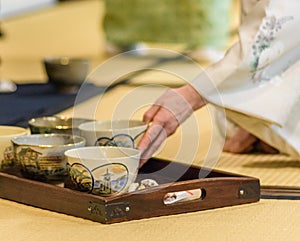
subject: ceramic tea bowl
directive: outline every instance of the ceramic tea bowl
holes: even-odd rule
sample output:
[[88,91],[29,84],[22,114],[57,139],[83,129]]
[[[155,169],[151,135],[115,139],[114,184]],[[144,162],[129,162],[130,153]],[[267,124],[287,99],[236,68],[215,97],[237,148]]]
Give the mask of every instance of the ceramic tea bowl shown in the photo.
[[67,175],[66,161],[65,159],[64,152],[70,149],[79,147],[83,147],[85,144],[85,139],[81,137],[77,136],[62,134],[35,134],[37,135],[20,136],[12,139],[13,147],[16,160],[19,165],[21,169],[22,174],[26,177],[33,179],[49,181],[54,180],[63,180]]
[[141,153],[139,150],[131,148],[101,146],[103,147],[96,146],[91,147],[85,147],[66,151],[65,154],[67,161],[68,171],[69,177],[77,190],[103,196],[112,196],[121,194],[127,191],[130,185],[135,181],[138,171],[139,162]]
[[70,118],[66,117],[50,116],[46,116],[44,117],[40,117],[31,119],[28,123],[29,125],[30,130],[32,134],[48,134],[53,133],[66,134],[70,134],[79,135],[79,130],[78,128],[80,124],[93,121],[94,120],[89,119],[79,118]]
[[7,169],[14,166],[14,164],[15,166],[13,149],[11,141],[14,137],[27,135],[29,134],[29,130],[21,127],[13,126],[7,126],[1,125],[0,128],[0,169]]
[[80,136],[83,136],[87,142],[87,146],[119,146],[124,147],[135,148],[137,143],[138,143],[139,139],[147,129],[147,124],[145,124],[141,121],[137,120],[109,120],[107,121],[97,121],[89,122],[81,124],[78,128],[79,128]]
[[46,57],[43,62],[48,78],[49,82],[54,84],[59,90],[66,91],[71,91],[73,87],[79,87],[85,80],[90,66],[90,62],[88,59],[82,58],[57,57]]

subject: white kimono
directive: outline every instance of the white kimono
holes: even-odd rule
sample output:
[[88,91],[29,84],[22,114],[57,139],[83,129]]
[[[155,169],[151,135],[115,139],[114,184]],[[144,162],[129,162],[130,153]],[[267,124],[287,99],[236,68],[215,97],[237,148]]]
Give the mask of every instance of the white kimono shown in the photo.
[[277,149],[282,152],[298,158],[300,157],[300,52],[300,16],[299,12],[300,6],[300,0],[283,1],[279,0],[242,0],[242,21],[239,32],[240,36],[239,42],[232,47],[221,61],[209,68],[195,79],[192,84],[208,101],[216,106],[225,108],[227,118]]

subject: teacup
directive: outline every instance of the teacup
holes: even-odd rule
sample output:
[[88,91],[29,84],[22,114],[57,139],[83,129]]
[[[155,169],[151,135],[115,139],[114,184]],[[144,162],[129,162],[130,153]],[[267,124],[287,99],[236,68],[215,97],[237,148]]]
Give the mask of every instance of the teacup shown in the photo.
[[0,169],[6,169],[11,167],[15,165],[14,159],[14,155],[12,146],[11,139],[18,136],[23,136],[29,134],[29,130],[21,127],[13,126],[0,126]]
[[70,149],[81,147],[85,146],[85,139],[79,136],[76,136],[64,134],[37,134],[35,135],[21,136],[13,138],[12,141],[16,160],[20,166],[22,174],[26,177],[33,179],[49,181],[56,180],[63,180],[67,175],[67,170],[65,157],[64,152]]
[[127,191],[130,185],[135,181],[138,171],[138,169],[141,152],[137,149],[120,147],[96,146],[86,147],[69,150],[65,152],[65,157],[66,155],[69,176],[76,190],[91,193],[102,196],[112,196],[121,194]]
[[84,58],[66,57],[45,57],[43,63],[44,61],[44,66],[49,79],[49,82],[55,85],[59,91],[64,92],[76,92],[80,85],[84,83],[90,66],[90,61]]
[[92,119],[78,118],[67,117],[49,116],[45,116],[43,117],[39,117],[30,119],[28,123],[32,134],[49,134],[53,133],[66,134],[70,134],[79,135],[79,131],[78,126],[83,123],[93,121]]
[[146,130],[148,125],[138,120],[108,120],[106,121],[96,121],[84,123],[79,125],[79,129],[80,135],[85,138],[88,146],[119,146],[124,147],[135,148],[137,143],[138,143],[139,139]]

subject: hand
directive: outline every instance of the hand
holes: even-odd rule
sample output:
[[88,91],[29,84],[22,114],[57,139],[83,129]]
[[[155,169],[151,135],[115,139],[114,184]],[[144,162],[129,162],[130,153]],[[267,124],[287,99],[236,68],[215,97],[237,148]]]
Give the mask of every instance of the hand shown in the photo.
[[234,153],[247,153],[256,152],[272,154],[277,154],[278,150],[272,147],[259,139],[245,130],[239,127],[237,131],[231,138],[227,139],[223,148],[224,151]]
[[150,108],[144,115],[143,120],[146,123],[151,123],[148,128],[146,132],[141,140],[138,145],[138,149],[142,150],[142,155],[140,165],[140,167],[155,153],[168,136],[172,135],[176,130],[180,124],[188,118],[193,112],[195,110],[203,106],[206,102],[192,86],[187,85],[180,88],[167,90]]

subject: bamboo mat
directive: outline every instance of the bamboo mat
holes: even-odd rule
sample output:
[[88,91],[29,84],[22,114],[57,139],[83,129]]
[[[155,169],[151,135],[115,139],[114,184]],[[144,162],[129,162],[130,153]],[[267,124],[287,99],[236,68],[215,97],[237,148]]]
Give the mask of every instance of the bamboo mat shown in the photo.
[[299,221],[300,209],[299,202],[284,200],[280,201],[270,200],[262,200],[258,203],[247,205],[237,206],[212,210],[153,218],[107,225],[31,207],[0,199],[1,212],[0,213],[0,240],[11,241],[33,241],[37,240],[50,241],[74,241],[87,239],[90,241],[115,241],[119,240],[126,241],[170,241],[197,241],[201,240],[218,241],[280,241],[285,240],[294,241],[299,240],[300,234]]
[[261,182],[261,185],[268,186],[279,186],[296,187],[300,187],[300,161],[289,157],[284,155],[270,155],[248,154],[237,154],[223,153],[221,157],[216,166],[216,169],[232,172],[255,177],[259,178]]

